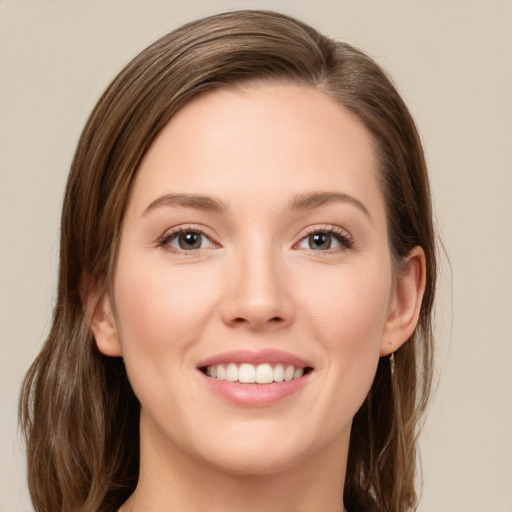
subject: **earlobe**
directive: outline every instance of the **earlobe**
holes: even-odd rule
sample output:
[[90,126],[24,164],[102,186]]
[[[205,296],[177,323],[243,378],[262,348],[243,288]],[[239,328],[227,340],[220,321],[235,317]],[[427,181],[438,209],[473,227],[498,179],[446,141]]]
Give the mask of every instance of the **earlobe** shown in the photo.
[[115,357],[122,356],[122,350],[119,338],[112,306],[108,294],[105,293],[99,297],[90,297],[88,300],[88,305],[90,325],[93,332],[98,349],[105,355]]
[[380,355],[384,356],[396,351],[402,344],[408,340],[413,333],[418,322],[426,281],[426,263],[424,251],[421,247],[415,246],[403,261],[401,270],[398,276],[382,340]]

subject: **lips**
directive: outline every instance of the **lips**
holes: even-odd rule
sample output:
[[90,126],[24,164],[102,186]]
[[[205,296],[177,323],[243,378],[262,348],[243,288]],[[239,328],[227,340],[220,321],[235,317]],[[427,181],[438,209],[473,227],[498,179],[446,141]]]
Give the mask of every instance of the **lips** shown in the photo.
[[243,350],[230,352],[218,355],[200,362],[197,366],[205,382],[212,391],[231,403],[241,406],[252,407],[261,407],[271,405],[300,390],[308,382],[313,369],[312,364],[288,352],[267,349],[255,352]]
[[296,367],[312,367],[311,363],[291,353],[274,349],[264,349],[259,351],[241,350],[231,351],[208,358],[198,363],[197,368],[204,367],[220,364],[227,364],[232,363],[239,364],[246,363],[254,365],[264,364],[262,363],[292,365]]

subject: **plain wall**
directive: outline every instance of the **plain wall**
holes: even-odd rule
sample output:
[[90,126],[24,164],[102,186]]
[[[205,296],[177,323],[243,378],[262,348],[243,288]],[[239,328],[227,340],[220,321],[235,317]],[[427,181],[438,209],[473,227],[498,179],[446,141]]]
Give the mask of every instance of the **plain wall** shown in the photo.
[[424,483],[421,512],[512,512],[512,225],[512,65],[512,2],[508,0],[385,1],[355,0],[238,1],[110,0],[0,0],[0,318],[1,324],[0,393],[0,512],[31,511],[25,484],[24,456],[17,436],[16,415],[17,397],[21,379],[47,334],[53,305],[58,254],[58,224],[62,193],[74,148],[87,116],[104,88],[127,61],[158,37],[189,20],[234,8],[269,8],[295,15],[329,34],[362,48],[391,73],[418,123],[426,149],[440,229],[454,273],[444,261],[437,312],[438,386],[421,439]]

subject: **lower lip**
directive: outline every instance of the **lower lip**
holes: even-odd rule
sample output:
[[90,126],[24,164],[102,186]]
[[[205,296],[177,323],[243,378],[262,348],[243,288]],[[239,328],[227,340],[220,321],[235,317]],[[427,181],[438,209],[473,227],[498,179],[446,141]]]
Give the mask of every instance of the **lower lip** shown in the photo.
[[247,407],[265,407],[273,405],[302,389],[310,379],[312,371],[297,379],[289,381],[277,382],[266,384],[248,384],[215,379],[207,376],[201,372],[200,373],[205,382],[212,391],[217,394],[230,403],[238,406]]

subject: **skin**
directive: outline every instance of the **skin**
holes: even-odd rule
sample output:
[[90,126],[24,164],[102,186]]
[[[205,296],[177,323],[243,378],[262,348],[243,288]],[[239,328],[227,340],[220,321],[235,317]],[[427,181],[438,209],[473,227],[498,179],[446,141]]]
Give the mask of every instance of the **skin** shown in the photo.
[[[220,90],[197,97],[176,114],[153,143],[140,166],[127,207],[115,270],[113,296],[91,297],[96,305],[91,323],[99,349],[106,355],[123,357],[130,381],[141,403],[141,470],[137,490],[121,511],[229,511],[341,511],[351,421],[371,387],[379,357],[394,351],[411,335],[416,324],[425,280],[425,259],[420,247],[412,250],[399,276],[395,276],[389,251],[384,200],[378,184],[378,166],[369,134],[356,117],[319,90],[287,84],[259,84],[238,89]],[[207,386],[196,365],[203,359],[240,348],[253,351],[276,347],[311,362],[313,370],[301,390],[267,407],[245,407],[227,402]],[[169,193],[206,196],[223,204],[222,212],[160,200]],[[200,249],[184,250],[168,233],[176,228],[205,232]],[[331,249],[311,249],[311,235],[333,228],[353,244],[348,248],[333,235]],[[319,192],[335,192],[346,196],[300,209],[291,206],[302,196]]]

